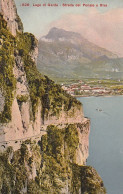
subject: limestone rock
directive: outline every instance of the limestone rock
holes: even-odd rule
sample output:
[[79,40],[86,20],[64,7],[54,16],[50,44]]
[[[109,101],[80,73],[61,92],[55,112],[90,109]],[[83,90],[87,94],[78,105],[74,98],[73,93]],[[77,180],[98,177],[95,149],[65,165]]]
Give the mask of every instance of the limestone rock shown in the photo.
[[4,103],[5,99],[3,95],[1,89],[0,91],[0,112],[2,112],[4,108]]
[[3,16],[6,21],[7,21],[7,25],[9,29],[14,36],[16,35],[16,31],[22,32],[23,30],[23,25],[17,13],[17,11],[15,3],[13,0],[0,0],[0,12]]
[[77,125],[79,140],[79,145],[76,152],[76,164],[81,165],[86,165],[86,161],[89,155],[89,142],[90,126],[90,120],[85,118],[82,123],[78,123]]
[[35,50],[32,50],[31,54],[30,52],[31,58],[37,65],[38,50],[38,45],[36,45],[34,49]]

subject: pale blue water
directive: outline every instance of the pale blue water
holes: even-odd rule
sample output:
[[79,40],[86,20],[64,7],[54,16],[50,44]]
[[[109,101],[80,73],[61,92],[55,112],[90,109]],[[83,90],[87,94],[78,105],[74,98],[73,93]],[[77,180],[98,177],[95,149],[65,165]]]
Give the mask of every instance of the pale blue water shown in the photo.
[[78,98],[83,104],[85,116],[90,118],[91,120],[91,130],[89,144],[90,142],[89,149],[89,157],[86,165],[90,165],[94,167],[98,172],[102,178],[105,186],[107,190],[107,194],[123,194],[123,96],[115,96],[113,97],[82,97]]

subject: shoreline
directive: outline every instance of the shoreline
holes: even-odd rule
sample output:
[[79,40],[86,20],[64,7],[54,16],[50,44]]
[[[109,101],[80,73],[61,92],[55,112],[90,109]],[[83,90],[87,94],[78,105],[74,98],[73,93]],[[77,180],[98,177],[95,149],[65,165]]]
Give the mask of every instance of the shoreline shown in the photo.
[[117,94],[113,95],[71,95],[76,98],[77,97],[112,97],[119,96],[123,96],[123,94],[119,95],[120,94]]

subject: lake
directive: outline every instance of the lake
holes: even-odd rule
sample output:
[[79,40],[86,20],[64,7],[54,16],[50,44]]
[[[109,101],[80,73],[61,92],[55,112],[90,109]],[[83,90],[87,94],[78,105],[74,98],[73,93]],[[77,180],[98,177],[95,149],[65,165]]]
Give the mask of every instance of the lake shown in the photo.
[[84,116],[90,118],[91,122],[91,129],[89,143],[89,156],[87,161],[87,165],[90,165],[94,167],[102,178],[107,191],[107,194],[123,194],[123,96],[115,96],[111,97],[81,97],[77,98],[78,100],[82,102],[84,109]]

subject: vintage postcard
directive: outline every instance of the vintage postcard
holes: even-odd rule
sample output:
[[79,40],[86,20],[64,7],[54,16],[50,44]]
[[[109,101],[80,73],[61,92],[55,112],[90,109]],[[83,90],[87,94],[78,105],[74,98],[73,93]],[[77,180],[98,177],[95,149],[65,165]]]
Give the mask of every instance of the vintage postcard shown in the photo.
[[0,0],[0,192],[3,194],[16,193],[40,194],[122,194],[123,192],[123,124],[123,0],[115,0],[111,1],[107,0]]

